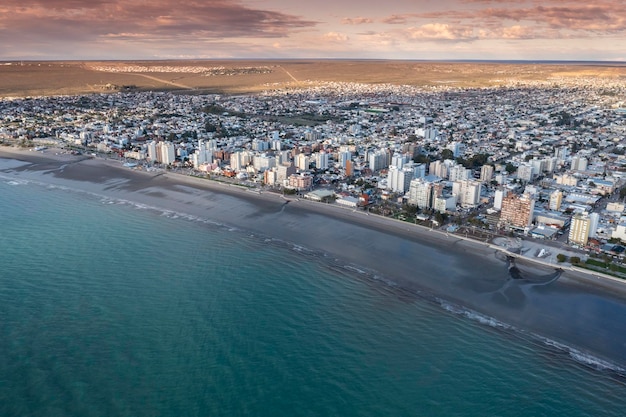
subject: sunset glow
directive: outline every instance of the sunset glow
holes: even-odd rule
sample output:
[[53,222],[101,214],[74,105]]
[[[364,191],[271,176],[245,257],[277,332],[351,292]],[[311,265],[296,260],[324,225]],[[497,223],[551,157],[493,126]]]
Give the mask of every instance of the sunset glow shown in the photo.
[[507,0],[452,0],[430,1],[391,0],[383,2],[370,0],[334,2],[324,0],[305,3],[282,0],[207,1],[135,0],[4,0],[0,6],[0,56],[6,59],[125,59],[248,58],[351,58],[394,59],[595,60],[626,61],[626,10],[618,0],[601,0],[591,4],[582,0],[515,1]]

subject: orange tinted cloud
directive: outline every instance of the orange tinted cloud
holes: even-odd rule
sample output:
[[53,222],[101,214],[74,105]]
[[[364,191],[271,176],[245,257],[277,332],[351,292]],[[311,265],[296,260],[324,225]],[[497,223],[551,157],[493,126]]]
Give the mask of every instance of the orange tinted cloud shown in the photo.
[[[462,10],[458,9],[399,15],[392,15],[381,19],[381,22],[390,24],[413,23],[423,23],[417,28],[407,29],[419,34],[423,31],[425,39],[472,39],[461,26],[475,27],[476,38],[495,38],[500,35],[503,39],[517,38],[521,39],[554,37],[558,38],[579,37],[591,37],[604,34],[626,33],[626,9],[616,2],[605,1],[590,5],[579,0],[545,2],[528,6],[530,2],[516,2],[508,0],[463,0],[463,4],[472,3],[473,8]],[[491,4],[496,3],[501,7],[476,7],[475,4]],[[457,26],[456,30],[448,31],[442,28]],[[455,37],[455,33],[460,35]]]
[[386,58],[435,57],[449,56],[456,59],[455,51],[466,50],[468,55],[487,53],[499,58],[505,53],[514,54],[510,46],[524,44],[524,53],[533,54],[537,47],[544,48],[542,57],[563,56],[582,59],[581,44],[595,57],[623,57],[621,42],[626,38],[626,11],[621,0],[595,0],[592,5],[586,0],[448,0],[426,1],[404,0],[350,0],[317,4],[284,0],[1,0],[0,6],[0,57],[6,59],[42,57],[86,59],[176,56],[221,57],[276,57],[290,54],[294,57],[326,57],[330,51],[347,58],[363,56]]
[[369,24],[374,23],[374,20],[370,18],[361,17],[358,17],[354,18],[346,18],[342,19],[341,23],[344,24],[350,25],[354,25]]
[[117,35],[130,32],[136,34],[145,33],[147,38],[162,35],[178,37],[190,35],[209,38],[242,37],[277,37],[286,36],[292,31],[315,26],[316,22],[296,16],[275,11],[250,8],[236,2],[224,0],[210,1],[179,1],[153,0],[149,2],[126,0],[115,0],[111,1],[95,0],[84,1],[80,0],[4,0],[0,6],[0,30],[5,36],[19,32],[30,32],[29,36],[55,37],[66,38],[80,32],[83,37],[91,38],[107,35]]

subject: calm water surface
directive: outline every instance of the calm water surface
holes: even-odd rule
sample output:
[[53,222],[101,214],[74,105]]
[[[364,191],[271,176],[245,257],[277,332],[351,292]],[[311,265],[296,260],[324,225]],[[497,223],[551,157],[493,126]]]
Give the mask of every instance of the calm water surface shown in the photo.
[[333,416],[469,416],[508,415],[622,416],[626,407],[626,384],[615,374],[586,367],[562,351],[487,319],[473,320],[377,280],[349,272],[329,260],[237,230],[170,213],[165,213],[70,191],[0,178],[0,416]]

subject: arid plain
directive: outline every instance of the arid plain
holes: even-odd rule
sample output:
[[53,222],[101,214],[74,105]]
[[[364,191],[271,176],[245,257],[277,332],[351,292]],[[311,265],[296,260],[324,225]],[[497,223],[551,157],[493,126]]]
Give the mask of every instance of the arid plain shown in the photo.
[[345,60],[324,60],[188,61],[65,61],[36,62],[32,61],[0,63],[0,97],[63,95],[85,94],[131,90],[138,91],[153,90],[186,91],[200,94],[207,93],[241,94],[281,88],[298,87],[323,82],[351,82],[369,84],[387,84],[423,86],[493,87],[520,82],[546,82],[579,78],[602,78],[626,81],[626,63],[548,63],[464,62]]

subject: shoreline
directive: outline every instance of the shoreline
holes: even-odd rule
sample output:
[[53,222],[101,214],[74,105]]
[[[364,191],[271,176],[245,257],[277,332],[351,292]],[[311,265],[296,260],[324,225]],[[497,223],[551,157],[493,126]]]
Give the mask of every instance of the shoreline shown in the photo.
[[565,278],[584,284],[599,285],[626,295],[626,280],[611,276],[598,271],[587,270],[566,264],[553,264],[541,259],[511,252],[506,248],[490,242],[485,242],[406,222],[335,205],[315,202],[300,198],[292,198],[275,193],[263,191],[256,191],[240,186],[167,171],[154,173],[129,169],[123,166],[119,160],[74,155],[63,153],[41,153],[37,151],[4,146],[0,146],[0,158],[20,160],[28,164],[35,165],[37,171],[49,172],[77,164],[90,164],[113,170],[105,175],[100,171],[98,179],[88,175],[82,178],[75,173],[58,176],[65,180],[87,182],[101,182],[107,178],[119,178],[129,181],[124,188],[130,192],[145,190],[147,182],[159,177],[166,180],[154,186],[164,187],[170,190],[183,186],[187,186],[195,190],[213,192],[243,200],[265,209],[278,208],[287,203],[292,207],[297,206],[300,211],[334,218],[352,224],[366,227],[385,233],[397,235],[407,239],[448,244],[452,240],[462,241],[469,246],[468,250],[476,251],[483,255],[485,251],[500,252],[505,255],[514,258],[515,262],[530,267],[553,270],[558,269],[563,270]]
[[[123,179],[129,182],[124,189],[131,192],[144,190],[148,188],[145,183],[158,177],[165,179],[166,183],[156,184],[156,187],[164,187],[171,190],[181,186],[188,186],[195,190],[213,192],[240,199],[266,209],[280,207],[287,203],[292,207],[297,206],[301,211],[329,217],[413,240],[437,242],[446,244],[453,240],[463,241],[473,250],[482,254],[486,251],[500,252],[515,259],[515,262],[540,269],[562,269],[566,277],[582,283],[602,285],[626,295],[626,280],[611,276],[598,271],[587,270],[566,264],[553,264],[541,259],[511,252],[506,248],[490,242],[485,242],[406,222],[335,205],[315,202],[300,198],[291,198],[275,193],[263,191],[253,191],[242,186],[171,172],[163,172],[153,173],[125,168],[119,160],[61,154],[41,153],[36,151],[4,146],[0,146],[0,158],[19,160],[36,166],[36,171],[51,172],[62,167],[84,163],[108,168],[112,170],[107,176],[100,175],[100,181],[92,176],[61,175],[60,179],[85,182],[101,182],[106,177]],[[125,175],[111,175],[121,173]]]
[[[62,186],[171,211],[213,220],[221,224],[233,226],[242,231],[303,247],[316,253],[322,253],[347,266],[378,274],[402,288],[417,294],[429,294],[526,331],[580,348],[626,367],[626,337],[616,333],[622,326],[620,318],[626,316],[626,283],[604,277],[590,271],[579,270],[508,252],[506,248],[400,221],[337,206],[300,199],[290,199],[274,193],[252,191],[236,186],[170,172],[146,172],[125,168],[120,161],[65,154],[55,154],[50,150],[44,153],[0,146],[0,158],[23,161],[24,164],[0,166],[2,176]],[[585,330],[590,341],[578,339],[581,323],[574,321],[564,327],[563,322],[581,310],[585,312]],[[525,279],[516,281],[508,276],[506,256],[513,256]],[[610,318],[591,310],[592,305],[599,302],[606,306]],[[553,285],[543,285],[552,275],[558,279]]]

